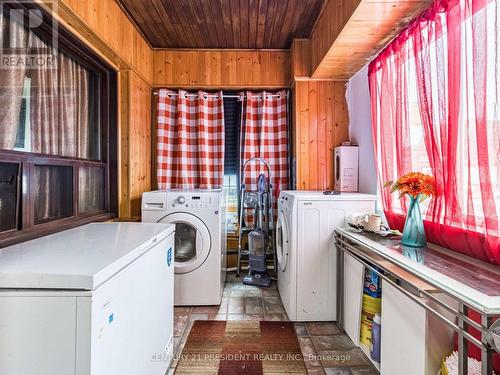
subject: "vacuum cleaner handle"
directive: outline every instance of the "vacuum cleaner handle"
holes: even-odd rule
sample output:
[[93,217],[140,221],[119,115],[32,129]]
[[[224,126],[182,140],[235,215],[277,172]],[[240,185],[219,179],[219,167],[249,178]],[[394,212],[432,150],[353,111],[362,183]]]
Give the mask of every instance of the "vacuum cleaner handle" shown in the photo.
[[270,167],[268,163],[265,159],[259,157],[255,157],[247,160],[244,164],[242,173],[240,177],[240,185],[242,186],[245,184],[244,181],[246,170],[248,166],[251,162],[259,162],[265,165],[267,171],[269,183],[269,188],[273,187],[272,186],[271,179],[271,171]]

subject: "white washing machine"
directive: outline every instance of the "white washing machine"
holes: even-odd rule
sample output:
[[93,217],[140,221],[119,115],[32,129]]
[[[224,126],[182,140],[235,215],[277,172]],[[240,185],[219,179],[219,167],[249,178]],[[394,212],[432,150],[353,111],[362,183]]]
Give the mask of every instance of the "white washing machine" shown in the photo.
[[175,233],[174,304],[178,306],[195,305],[219,305],[221,302],[226,274],[226,240],[225,217],[225,190],[161,190],[144,193],[142,197],[142,222],[169,223],[176,225]]
[[325,195],[321,192],[315,191],[282,191],[278,200],[277,243],[278,275],[278,285],[281,298],[285,309],[291,321],[336,321],[337,252],[334,243],[334,229],[348,225],[346,221],[353,213],[374,213],[377,196],[357,193],[341,193],[341,195]]

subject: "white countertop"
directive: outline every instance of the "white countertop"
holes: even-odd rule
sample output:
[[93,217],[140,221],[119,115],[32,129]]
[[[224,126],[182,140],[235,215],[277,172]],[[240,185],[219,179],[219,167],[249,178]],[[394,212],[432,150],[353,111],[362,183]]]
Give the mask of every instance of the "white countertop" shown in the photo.
[[287,194],[301,200],[324,200],[341,201],[346,200],[350,201],[357,200],[363,200],[376,201],[377,197],[376,195],[354,192],[342,192],[339,194],[324,194],[323,190],[319,191],[309,190],[285,190],[280,193]]
[[21,288],[44,289],[66,289],[93,290],[151,248],[154,244],[162,241],[175,231],[175,226],[171,224],[141,223],[95,223],[82,226],[8,247],[0,250],[0,289],[17,289]]
[[404,247],[396,240],[384,239],[374,240],[352,228],[342,228],[335,231],[352,241],[368,248],[384,258],[428,283],[484,313],[490,315],[500,315],[500,267],[489,264],[435,245],[429,244],[426,248],[420,249]]

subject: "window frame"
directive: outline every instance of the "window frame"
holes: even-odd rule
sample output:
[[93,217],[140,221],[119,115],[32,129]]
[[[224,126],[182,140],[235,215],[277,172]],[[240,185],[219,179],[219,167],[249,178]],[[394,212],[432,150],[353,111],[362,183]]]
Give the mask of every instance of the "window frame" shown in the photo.
[[[117,111],[117,74],[115,70],[79,39],[59,24],[56,34],[58,41],[58,51],[66,54],[96,75],[98,97],[93,99],[97,104],[95,109],[98,113],[94,116],[99,121],[100,141],[99,147],[100,155],[100,160],[95,160],[12,150],[0,150],[0,162],[19,163],[17,198],[17,228],[0,232],[0,248],[92,222],[109,220],[118,216],[118,175],[117,166],[118,162]],[[72,166],[73,174],[73,207],[71,216],[58,219],[38,224],[34,224],[34,193],[33,182],[35,174],[35,165],[48,165]],[[104,168],[104,209],[79,213],[79,169],[86,166]],[[45,41],[52,31],[49,24],[44,22],[37,31],[37,35]],[[30,9],[35,5],[42,13],[45,20],[53,18],[45,10],[37,5],[29,4]],[[27,4],[19,3],[20,7],[28,7]]]

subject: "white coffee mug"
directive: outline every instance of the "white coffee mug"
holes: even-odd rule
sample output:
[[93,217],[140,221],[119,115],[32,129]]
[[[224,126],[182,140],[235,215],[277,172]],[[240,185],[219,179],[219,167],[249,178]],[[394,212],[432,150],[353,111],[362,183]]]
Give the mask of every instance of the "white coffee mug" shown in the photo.
[[380,215],[374,214],[369,215],[369,216],[365,226],[365,230],[373,232],[377,232],[380,230],[381,224],[381,220]]

